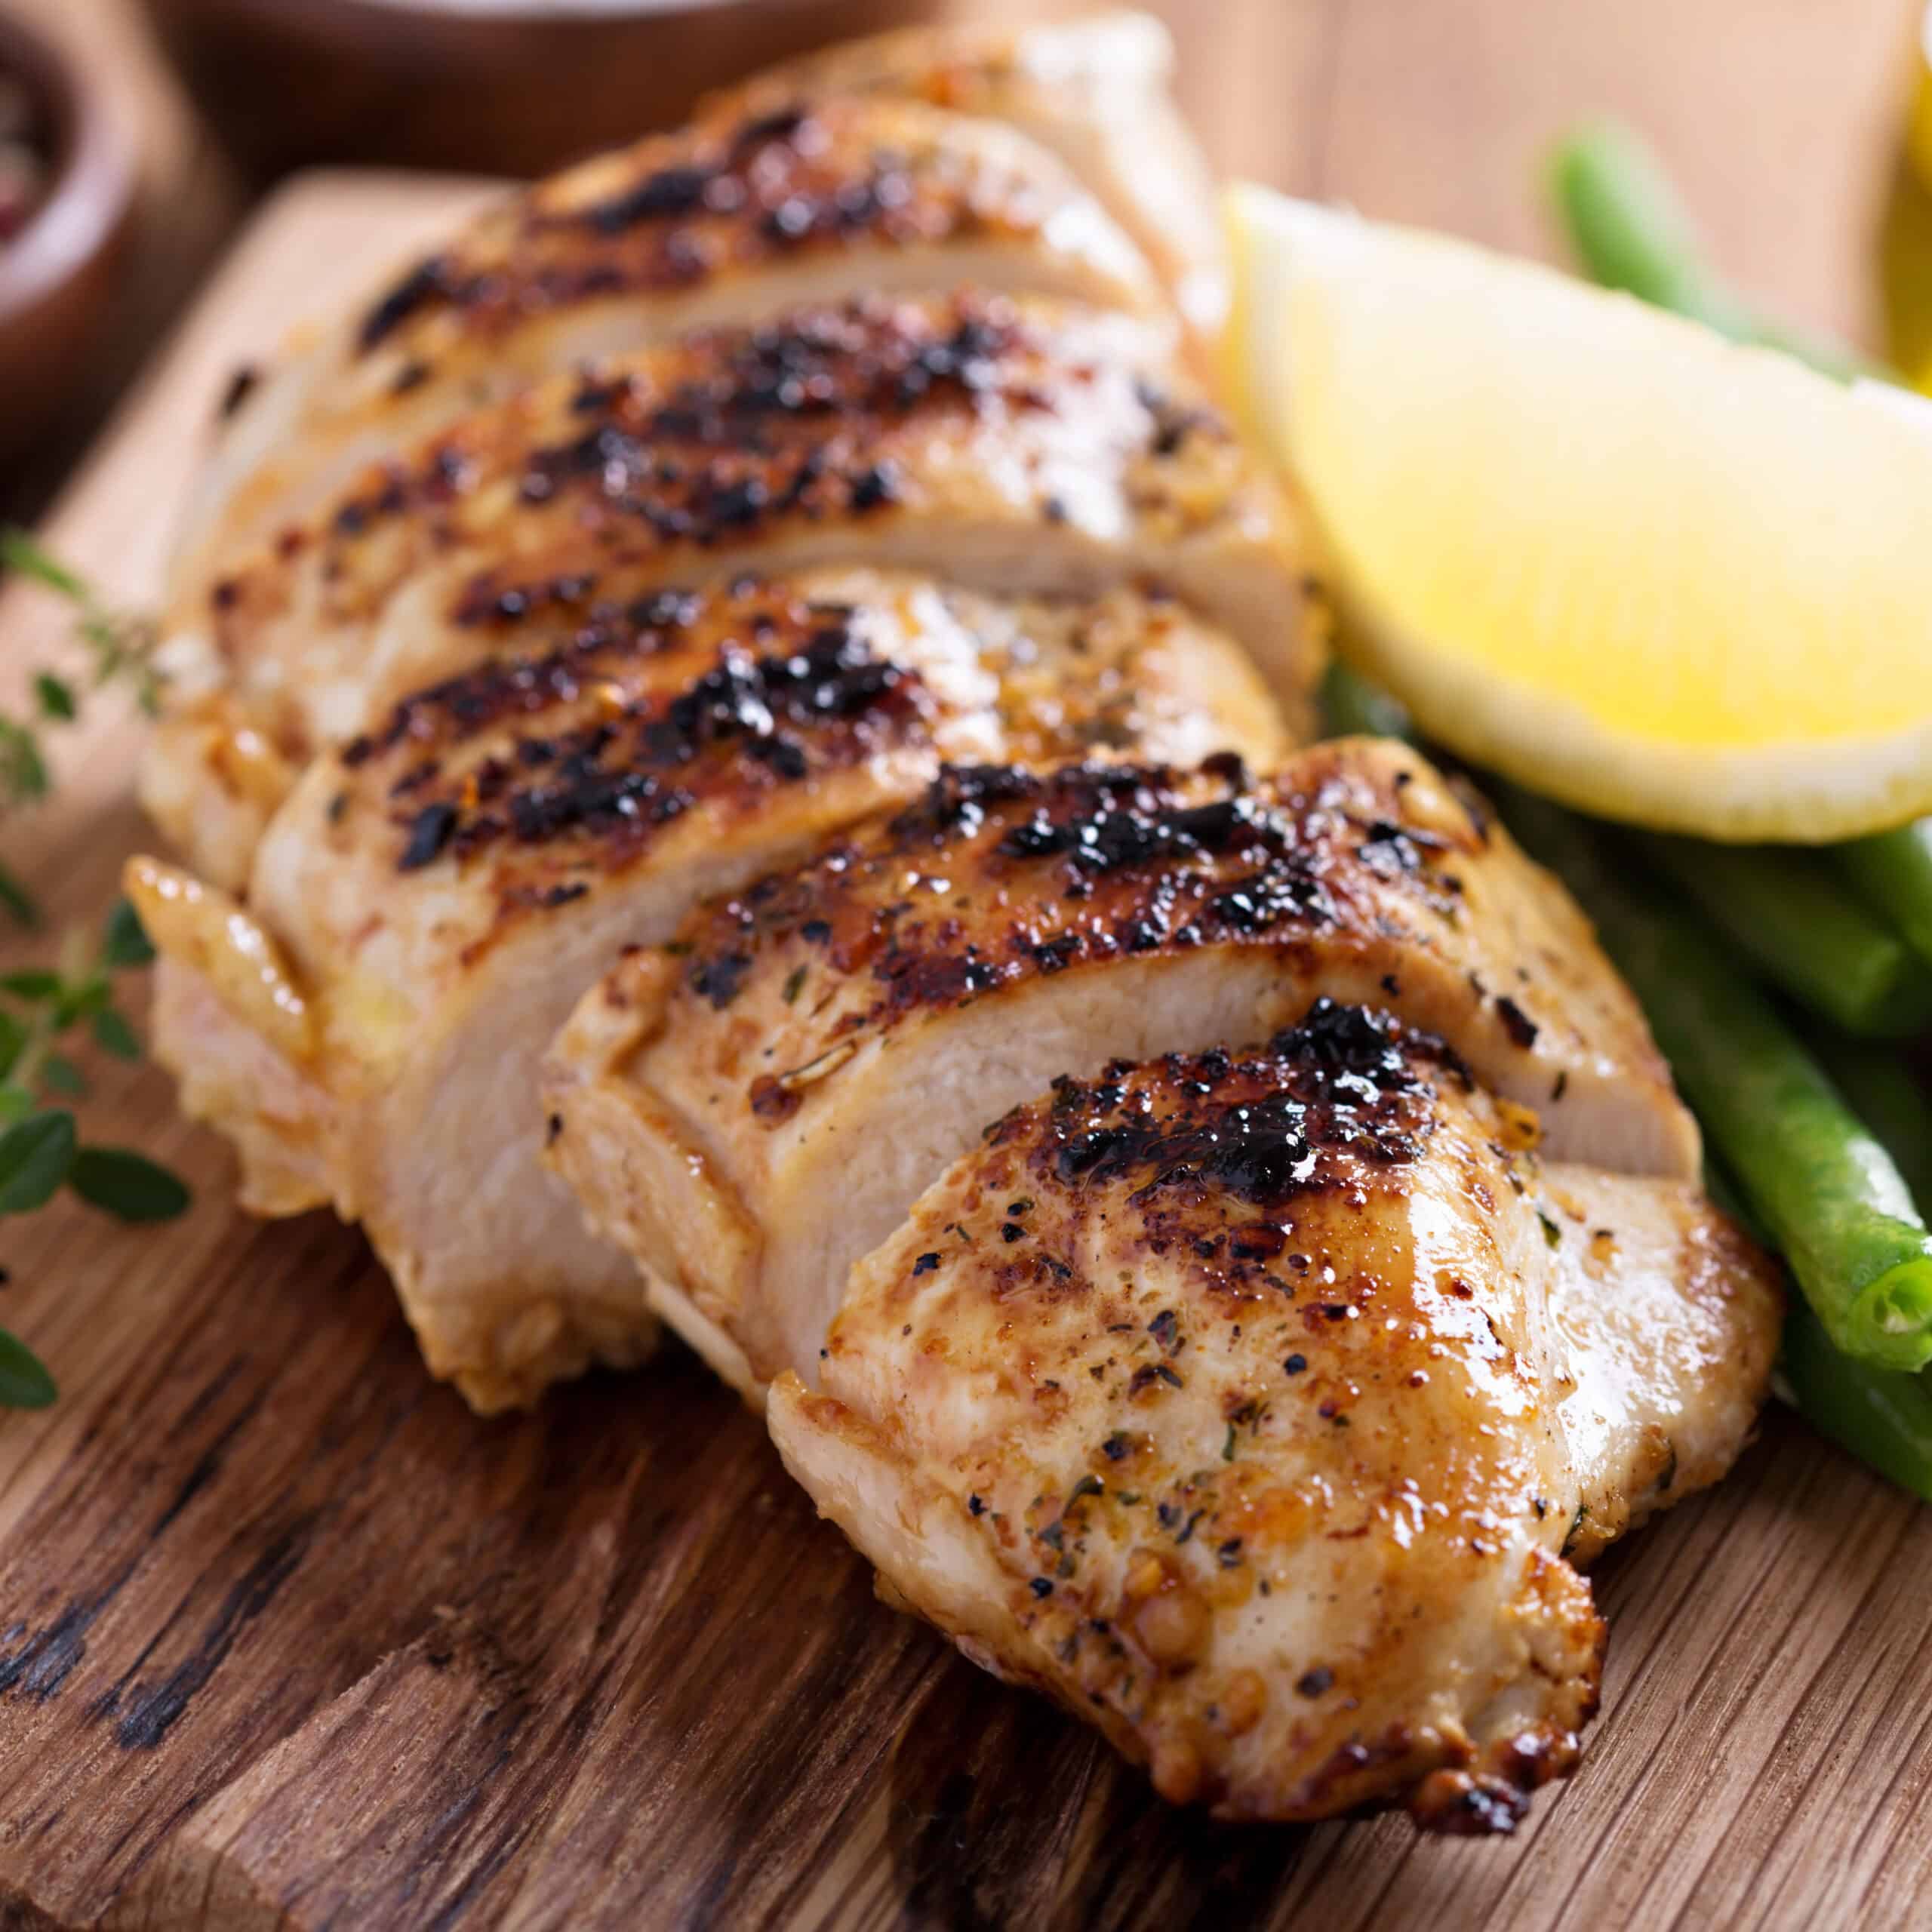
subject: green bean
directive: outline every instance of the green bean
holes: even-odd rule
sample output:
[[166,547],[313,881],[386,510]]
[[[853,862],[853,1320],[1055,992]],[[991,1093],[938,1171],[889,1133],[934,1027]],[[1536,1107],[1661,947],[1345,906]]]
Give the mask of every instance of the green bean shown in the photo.
[[1401,738],[1410,737],[1413,723],[1405,706],[1377,686],[1361,678],[1339,658],[1330,664],[1321,691],[1321,703],[1328,736],[1361,735]]
[[1812,1040],[1814,1051],[1844,1100],[1887,1149],[1912,1194],[1922,1220],[1932,1205],[1932,1098],[1895,1049],[1822,1034]]
[[1552,158],[1549,180],[1552,201],[1579,260],[1592,280],[1700,321],[1733,340],[1784,350],[1837,380],[1887,374],[1880,365],[1835,339],[1788,327],[1756,311],[1709,269],[1687,210],[1649,149],[1629,130],[1610,122],[1580,128],[1561,145]]
[[1566,811],[1506,784],[1492,788],[1506,821],[1531,851],[1561,873],[1596,923],[1602,943],[1635,990],[1679,1084],[1758,1220],[1783,1254],[1834,1345],[1871,1367],[1915,1372],[1932,1360],[1932,1243],[1890,1156],[1851,1112],[1764,996],[1684,910],[1635,898],[1614,875],[1599,839]]
[[1703,1174],[1703,1188],[1712,1201],[1762,1247],[1772,1248],[1772,1241],[1725,1170],[1706,1147]]
[[1634,835],[1632,845],[1674,881],[1762,975],[1806,1007],[1847,1032],[1865,1037],[1898,1038],[1916,1032],[1932,1020],[1932,971],[1838,879],[1829,860],[1816,853],[1790,848],[1719,846],[1680,837]]
[[[1871,1467],[1924,1500],[1932,1500],[1932,1383],[1926,1376],[1868,1368],[1835,1350],[1808,1307],[1801,1301],[1789,1306],[1781,1340],[1779,1390],[1814,1427]],[[1707,1159],[1704,1186],[1715,1203],[1763,1244],[1770,1243],[1721,1165]]]
[[1783,1334],[1780,1367],[1796,1406],[1813,1426],[1887,1478],[1921,1499],[1932,1501],[1932,1386],[1924,1376],[1872,1368],[1837,1350],[1810,1309],[1799,1303],[1789,1309]]
[[1847,877],[1871,908],[1886,918],[1921,959],[1932,962],[1932,817],[1849,842],[1836,848],[1835,857]]

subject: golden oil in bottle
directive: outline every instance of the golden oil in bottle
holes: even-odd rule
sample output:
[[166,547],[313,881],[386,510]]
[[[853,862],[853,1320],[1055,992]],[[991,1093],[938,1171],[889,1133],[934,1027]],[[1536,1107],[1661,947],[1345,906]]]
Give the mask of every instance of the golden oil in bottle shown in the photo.
[[1884,214],[1881,236],[1881,280],[1889,359],[1917,389],[1932,393],[1932,8],[1929,6],[1914,51],[1915,72],[1911,106]]

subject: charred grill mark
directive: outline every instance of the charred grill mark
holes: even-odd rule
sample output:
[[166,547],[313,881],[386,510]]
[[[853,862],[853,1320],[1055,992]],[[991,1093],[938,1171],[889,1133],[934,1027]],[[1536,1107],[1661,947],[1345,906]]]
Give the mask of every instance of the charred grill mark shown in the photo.
[[971,838],[983,827],[988,811],[1014,801],[1038,798],[1043,788],[1041,777],[1029,770],[1011,765],[946,766],[915,804],[894,817],[888,835],[901,848],[910,848],[923,841],[940,845],[954,838]]
[[[950,1004],[1032,973],[1054,974],[1081,961],[1197,946],[1293,929],[1306,933],[1331,924],[1335,915],[1315,868],[1297,851],[1235,847],[1234,856],[1259,860],[1262,867],[1226,892],[1214,891],[1215,861],[1229,855],[1174,833],[1171,824],[1135,823],[1133,814],[1099,814],[1080,829],[1095,835],[1063,848],[998,846],[995,856],[1011,860],[1058,860],[1067,875],[1063,895],[1032,921],[1017,921],[1005,933],[956,945],[947,921],[894,918],[889,908],[877,916],[881,941],[870,970],[888,990],[883,1010],[894,1014],[920,1005]],[[1101,898],[1091,875],[1104,875],[1111,889]]]
[[555,192],[531,192],[515,206],[505,242],[453,248],[419,262],[365,314],[356,334],[358,349],[365,354],[431,309],[453,314],[473,334],[502,330],[521,317],[628,291],[678,289],[803,249],[861,245],[891,248],[991,232],[1036,232],[1046,212],[1029,179],[970,166],[918,131],[894,138],[888,125],[903,119],[893,108],[835,103],[815,113],[796,109],[646,142],[627,158],[632,178],[586,202],[558,206]]
[[697,963],[689,972],[689,982],[694,992],[718,1011],[728,1007],[735,1000],[743,978],[752,963],[746,955],[732,955]]
[[[403,835],[398,869],[417,870],[449,854],[462,859],[490,846],[548,849],[576,838],[596,841],[598,863],[622,865],[636,856],[655,831],[706,798],[752,797],[865,760],[887,743],[923,741],[932,699],[915,671],[875,655],[846,611],[746,594],[714,613],[725,632],[701,669],[674,691],[648,688],[619,703],[626,663],[691,644],[685,605],[650,603],[648,623],[630,625],[626,613],[613,635],[577,641],[544,657],[485,666],[403,702],[380,737],[352,744],[343,756],[352,769],[382,755],[414,761],[388,785],[390,801],[408,802],[392,819]],[[420,754],[495,732],[505,719],[532,718],[575,704],[579,713],[568,726],[492,737],[494,752],[458,772]],[[546,909],[581,895],[578,882],[525,882],[515,888],[516,904]],[[586,721],[579,700],[603,694],[607,706]],[[740,635],[768,635],[777,647],[755,653]]]
[[237,364],[232,370],[216,411],[217,420],[225,423],[232,418],[259,386],[263,374],[260,366],[247,361]]
[[1165,460],[1179,455],[1189,436],[1200,431],[1219,436],[1226,433],[1220,418],[1214,411],[1197,404],[1181,404],[1158,385],[1143,377],[1135,383],[1136,396],[1149,417],[1148,451],[1152,456]]
[[[580,378],[564,417],[573,427],[567,439],[522,443],[512,419],[473,418],[409,462],[385,464],[338,505],[329,526],[338,543],[360,540],[386,521],[414,512],[431,517],[489,481],[508,480],[521,506],[570,507],[605,546],[718,546],[792,516],[812,519],[878,512],[902,500],[903,477],[879,446],[905,424],[1048,410],[1091,380],[1094,368],[1075,352],[1057,359],[1042,377],[1043,340],[1004,299],[966,292],[946,302],[896,304],[869,300],[796,313],[767,328],[701,332],[639,364]],[[515,620],[558,586],[520,583],[481,571],[459,593],[451,615],[460,623]]]
[[417,263],[365,314],[356,334],[358,349],[365,354],[377,347],[401,325],[426,308],[450,300],[451,294],[450,266],[443,256],[434,254]]
[[[973,199],[963,174],[936,152],[854,137],[852,109],[814,115],[801,109],[746,120],[722,134],[714,131],[692,136],[693,158],[654,168],[629,186],[577,209],[533,211],[525,232],[584,228],[614,238],[648,225],[670,226],[671,233],[652,238],[663,254],[638,266],[646,279],[652,265],[671,279],[688,279],[694,257],[700,270],[716,267],[728,258],[792,248],[811,240],[857,235],[890,244],[975,230],[992,222],[983,202]],[[1009,226],[1024,220],[1019,180],[1002,184],[991,198]],[[676,226],[715,217],[706,249],[688,234],[675,246]],[[876,116],[857,109],[859,128]]]
[[[761,881],[724,906],[716,921],[717,945],[735,949],[749,933],[778,943],[810,921],[829,930],[830,964],[847,976],[869,975],[878,992],[871,1010],[846,1024],[887,1023],[918,1008],[955,1003],[1032,974],[1056,974],[1078,962],[1245,939],[1284,940],[1327,929],[1340,916],[1330,888],[1333,814],[1315,801],[1279,805],[1227,790],[1226,777],[1144,767],[1079,765],[1041,773],[1014,767],[947,767],[922,797],[860,848],[843,843],[805,871]],[[958,881],[980,877],[1011,888],[1011,920],[969,933],[947,901],[900,897],[893,882],[923,867]]]
[[1072,811],[1056,814],[1053,802],[1043,802],[1030,818],[1008,833],[996,848],[1003,857],[1064,857],[1071,867],[1081,873],[1103,873],[1168,861],[1184,854],[1223,854],[1252,843],[1281,844],[1285,829],[1250,798],[1235,796],[1198,806],[1164,809],[1140,785],[1128,787],[1096,786],[1091,803],[1082,798]]
[[1500,995],[1495,1000],[1496,1011],[1512,1044],[1523,1051],[1531,1051],[1538,1036],[1540,1029],[1512,998]]
[[[1380,775],[1318,758],[1254,787],[1235,761],[1214,760],[1191,773],[1149,766],[946,766],[915,801],[892,817],[837,839],[804,866],[768,875],[698,914],[678,943],[694,961],[749,955],[773,996],[801,968],[829,996],[795,1004],[792,1060],[816,1066],[909,1020],[1036,977],[1143,954],[1257,944],[1292,959],[1317,941],[1377,951],[1410,937],[1426,946],[1447,901],[1435,870],[1463,848],[1432,801],[1404,792],[1405,770]],[[1411,795],[1435,829],[1417,826],[1416,869],[1388,877],[1359,855],[1371,828],[1393,825]],[[748,1083],[754,1116],[773,1124],[797,1112],[801,1095],[772,1067]],[[1326,1054],[1342,1087],[1354,1077],[1333,1025],[1299,1034],[1296,1049],[1312,1064]],[[1274,1161],[1251,1184],[1291,1175],[1297,1161],[1284,1137]],[[1447,1048],[1435,1048],[1438,1067],[1469,1090],[1472,1078]],[[1263,1263],[1266,1236],[1241,1233],[1240,1261]]]
[[548,219],[581,224],[605,235],[615,235],[641,223],[689,216],[703,208],[715,185],[729,178],[724,169],[674,164],[647,174],[630,187],[562,217]]
[[[1402,1186],[1437,1132],[1443,1076],[1461,1081],[1461,1063],[1444,1042],[1380,1011],[1320,999],[1264,1045],[1109,1064],[1095,1079],[1057,1078],[1048,1097],[1012,1109],[985,1134],[989,1191],[1031,1186],[1045,1228],[1131,1224],[1135,1248],[1181,1271],[1181,1298],[1147,1318],[1107,1328],[1109,1335],[1145,1339],[1118,1352],[1123,1399],[1149,1401],[1186,1383],[1201,1321],[1253,1320],[1257,1306],[1295,1310],[1309,1329],[1311,1353],[1376,1291],[1355,1282],[1336,1301],[1335,1277],[1300,1249],[1307,1204],[1333,1200],[1360,1208],[1365,1191]],[[1084,1300],[1109,1294],[1108,1278],[1001,1246],[986,1275],[994,1296]],[[1262,1409],[1252,1390],[1228,1407],[1226,1460]],[[1310,1353],[1278,1357],[1284,1378],[1310,1374]],[[970,1257],[934,1253],[934,1270]],[[1340,1407],[1321,1413],[1346,1426]]]
[[[1055,1082],[1054,1101],[1031,1123],[1041,1139],[1031,1158],[1035,1171],[1066,1186],[1101,1186],[1136,1180],[1131,1201],[1144,1210],[1166,1193],[1198,1200],[1214,1194],[1274,1209],[1335,1177],[1335,1155],[1386,1168],[1419,1158],[1432,1091],[1424,1069],[1448,1063],[1448,1048],[1432,1036],[1407,1031],[1388,1015],[1321,998],[1258,1054],[1237,1060],[1224,1051],[1169,1057],[1156,1069],[1084,1084],[1066,1078]],[[1230,1250],[1234,1261],[1269,1260],[1286,1244],[1241,1229]]]
[[[451,614],[454,623],[462,628],[518,626],[548,615],[576,613],[592,597],[598,584],[594,574],[577,572],[513,584],[500,584],[494,573],[485,572],[469,580]],[[633,601],[626,614],[638,629],[659,629],[690,622],[690,616],[679,614],[679,605],[687,611],[695,610],[695,593],[666,590]]]
[[417,870],[434,862],[449,843],[458,826],[457,808],[448,802],[437,802],[423,808],[407,821],[407,834],[403,851],[397,862],[398,871]]
[[1385,819],[1378,819],[1369,826],[1367,837],[1358,851],[1358,857],[1387,877],[1415,874],[1423,869],[1423,853],[1443,850],[1444,842],[1438,836]]
[[[585,414],[595,419],[574,441],[535,451],[525,464],[518,488],[525,502],[545,502],[567,487],[586,490],[666,535],[692,537],[746,524],[829,494],[861,510],[891,500],[889,476],[868,457],[860,425],[900,420],[915,411],[976,410],[996,398],[1020,407],[1033,399],[1008,366],[1025,346],[1017,325],[998,304],[963,299],[950,313],[864,306],[794,317],[783,325],[716,339],[715,368],[660,392],[628,380],[591,394]],[[739,458],[737,469],[718,466],[718,456]]]
[[[540,656],[521,656],[485,662],[411,695],[397,704],[381,732],[352,740],[341,755],[352,770],[406,741],[414,744],[448,746],[475,737],[506,718],[537,715],[579,698],[589,681],[620,675],[638,661],[686,647],[706,605],[697,594],[670,589],[641,597],[624,605],[590,608],[568,641]],[[519,741],[520,757],[534,749],[534,740]],[[742,614],[754,624],[757,619],[749,609],[721,615]]]

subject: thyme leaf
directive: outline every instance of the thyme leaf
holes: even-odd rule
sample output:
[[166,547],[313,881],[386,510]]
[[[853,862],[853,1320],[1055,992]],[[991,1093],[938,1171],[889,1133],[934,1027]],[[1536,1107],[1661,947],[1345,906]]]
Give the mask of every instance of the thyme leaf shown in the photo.
[[48,1407],[57,1398],[57,1389],[54,1380],[37,1357],[9,1331],[0,1327],[0,1408],[37,1409]]
[[[76,1029],[86,1033],[100,1051],[127,1060],[139,1057],[141,1045],[133,1027],[114,1002],[114,974],[152,958],[152,949],[132,907],[123,900],[112,909],[97,941],[84,931],[68,934],[54,963],[0,974],[0,1217],[31,1213],[46,1205],[63,1186],[89,1204],[130,1224],[174,1218],[189,1205],[189,1189],[177,1175],[135,1150],[85,1143],[72,1108],[54,1103],[84,1097],[88,1083],[81,1068],[59,1048]],[[44,1366],[18,1337],[0,1328],[0,1408],[44,1407],[55,1398],[55,1384]]]
[[[70,641],[85,659],[92,688],[119,684],[131,690],[141,709],[152,715],[157,708],[162,678],[155,660],[159,631],[152,618],[115,610],[103,603],[80,576],[48,553],[27,532],[0,525],[0,567],[38,583],[73,607]],[[77,679],[53,666],[40,666],[31,673],[32,715],[23,718],[0,713],[0,812],[34,804],[47,797],[53,783],[42,731],[46,727],[71,725],[80,719],[85,706]],[[0,867],[0,905],[24,927],[38,924],[38,910],[30,894],[14,875]]]

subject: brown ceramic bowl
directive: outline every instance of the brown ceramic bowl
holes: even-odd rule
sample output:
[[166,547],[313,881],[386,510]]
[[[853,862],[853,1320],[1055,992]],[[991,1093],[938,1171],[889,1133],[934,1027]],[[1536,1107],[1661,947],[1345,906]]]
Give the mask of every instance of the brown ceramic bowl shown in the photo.
[[530,176],[683,118],[696,96],[770,61],[829,42],[931,17],[943,10],[943,0],[143,0],[158,33],[199,105],[238,162],[260,176],[313,162],[359,162]]
[[73,55],[9,16],[0,13],[0,68],[22,81],[35,100],[48,162],[47,185],[23,229],[0,247],[0,454],[17,454],[47,425],[70,395],[112,303],[120,248],[134,201],[137,174],[131,142],[116,113],[85,76]]

